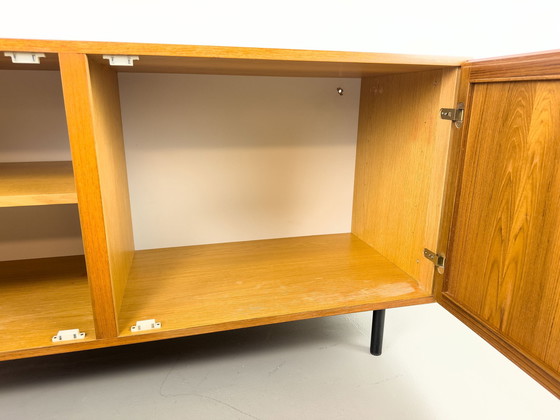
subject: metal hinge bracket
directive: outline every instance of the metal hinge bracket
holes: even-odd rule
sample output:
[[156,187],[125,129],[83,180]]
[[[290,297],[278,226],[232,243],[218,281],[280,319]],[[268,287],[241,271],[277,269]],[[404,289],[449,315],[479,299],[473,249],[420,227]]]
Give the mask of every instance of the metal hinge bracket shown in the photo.
[[440,114],[441,118],[446,120],[450,120],[454,122],[456,127],[459,128],[462,126],[464,115],[464,103],[461,102],[457,104],[457,108],[440,108]]
[[4,52],[4,55],[11,58],[12,63],[21,64],[40,64],[40,58],[46,57],[44,53],[26,52]]
[[148,330],[159,329],[161,328],[161,324],[160,322],[156,322],[155,319],[150,319],[148,320],[137,321],[135,325],[131,326],[131,331],[134,332],[146,331]]
[[445,267],[445,257],[430,250],[425,248],[423,253],[425,258],[433,262],[434,266],[437,268],[440,273],[443,273],[443,271]]
[[134,62],[135,60],[139,60],[139,56],[117,55],[103,55],[103,58],[108,60],[110,65],[113,66],[134,66]]
[[68,341],[79,340],[84,339],[86,335],[84,332],[80,332],[79,329],[72,329],[70,330],[60,330],[56,335],[52,337],[52,342],[57,342]]

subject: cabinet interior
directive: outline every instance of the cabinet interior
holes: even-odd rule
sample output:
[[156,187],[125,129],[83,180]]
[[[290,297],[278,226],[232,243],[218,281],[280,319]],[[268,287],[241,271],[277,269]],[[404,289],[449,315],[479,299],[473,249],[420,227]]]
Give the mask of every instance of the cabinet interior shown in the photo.
[[[120,249],[130,246],[132,252],[119,252],[121,268],[112,281],[120,336],[129,336],[136,321],[152,318],[161,323],[163,330],[180,330],[185,334],[434,301],[432,295],[433,264],[422,256],[424,248],[435,249],[437,242],[450,126],[438,118],[438,110],[453,103],[458,70],[393,66],[362,69],[340,67],[333,79],[333,66],[320,63],[282,67],[267,63],[255,65],[233,61],[221,66],[210,60],[143,57],[132,67],[111,67],[98,56],[89,56],[89,70],[92,78],[93,108],[121,110],[125,134],[108,135],[112,116],[98,115],[95,124],[102,126],[103,149],[118,150],[119,170],[106,184],[127,193],[113,198],[121,204],[116,212],[128,229],[114,238]],[[348,210],[339,212],[342,222],[313,225],[313,221],[339,203]],[[292,215],[270,213],[291,211],[299,195],[317,194],[319,205],[306,204]],[[243,189],[243,184],[230,183],[237,161],[241,174],[253,171],[256,177],[238,176],[247,183],[257,182],[260,188]],[[303,156],[307,159],[307,178],[284,166]],[[338,171],[346,184],[339,188],[320,184],[321,170],[332,184]],[[282,218],[312,224],[291,235],[289,223],[282,225]],[[279,229],[259,232],[258,205],[268,224]],[[205,224],[204,215],[211,219],[216,212],[220,214],[201,235],[189,234]],[[354,120],[354,128],[337,126],[337,118]],[[330,154],[324,152],[337,141],[347,147]],[[337,96],[338,86],[348,86],[346,97]],[[354,109],[346,116],[336,101]],[[224,154],[212,154],[213,149],[232,149]],[[297,148],[306,149],[306,153],[290,155]],[[320,120],[301,122],[306,115]],[[229,216],[224,208],[241,214]],[[238,124],[228,132],[233,118]],[[189,210],[198,206],[198,217]],[[328,126],[323,136],[316,133]],[[98,159],[110,159],[99,152]],[[260,127],[262,119],[271,119]],[[310,178],[313,182],[301,189]],[[205,173],[197,176],[197,168]]]
[[[433,264],[422,256],[424,248],[436,249],[451,124],[439,119],[439,108],[453,106],[458,69],[450,64],[391,62],[376,63],[141,56],[133,67],[113,67],[99,55],[67,54],[48,56],[32,70],[0,60],[0,80],[12,94],[3,96],[3,127],[0,166],[0,211],[41,224],[33,210],[59,220],[45,223],[43,230],[23,223],[4,224],[13,243],[39,235],[46,251],[33,250],[33,255],[14,255],[14,245],[4,245],[1,286],[5,312],[0,328],[5,337],[0,352],[10,359],[17,350],[49,346],[57,330],[79,328],[91,342],[119,337],[137,341],[130,329],[138,320],[155,319],[162,327],[151,335],[178,336],[329,315],[432,302]],[[33,99],[40,86],[55,90],[49,94],[56,105]],[[11,76],[41,75],[17,86]]]
[[59,330],[72,329],[78,324],[87,335],[87,340],[94,340],[95,334],[89,289],[85,266],[75,184],[73,173],[58,60],[56,54],[49,54],[40,65],[16,65],[3,56],[0,62],[0,193],[0,306],[0,352],[5,352],[52,345],[52,338]]

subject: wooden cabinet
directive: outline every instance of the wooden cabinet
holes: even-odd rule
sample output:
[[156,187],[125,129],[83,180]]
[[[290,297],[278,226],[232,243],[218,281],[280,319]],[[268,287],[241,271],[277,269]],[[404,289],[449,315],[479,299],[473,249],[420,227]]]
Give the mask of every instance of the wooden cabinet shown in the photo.
[[[0,359],[11,359],[148,341],[322,316],[434,302],[439,302],[557,395],[560,391],[560,286],[558,210],[559,114],[560,52],[462,63],[460,59],[384,54],[108,43],[1,40],[0,51],[45,53],[40,64],[18,64],[0,56],[0,83],[9,83],[13,74],[58,73],[72,162],[39,150],[33,157],[1,154],[14,145],[13,130],[1,135],[0,166],[0,206],[22,218],[27,208],[78,208],[81,252],[27,258],[2,256],[0,266]],[[185,133],[195,125],[180,106],[156,101],[143,90],[158,91],[163,73],[179,75],[210,75],[215,107],[225,100],[216,89],[229,76],[244,76],[245,88],[258,86],[263,77],[294,78],[301,88],[340,78],[361,79],[355,148],[353,194],[344,199],[352,220],[344,232],[314,226],[313,234],[251,233],[242,241],[179,242],[179,246],[135,247],[133,209],[129,197],[159,189],[167,192],[149,202],[163,214],[175,205],[174,199],[197,174],[162,182],[147,164],[145,181],[137,182],[138,171],[131,169],[127,146],[139,133],[124,125],[132,111],[149,99],[148,118],[155,123],[186,119]],[[276,213],[295,212],[282,220],[311,220],[341,197],[329,195],[331,184],[322,185],[315,211],[302,217],[300,208],[288,204],[299,195],[314,196],[301,175],[289,177],[291,168],[280,168],[277,183],[265,182],[239,196],[235,206],[257,205],[273,221]],[[337,170],[332,155],[318,152],[331,133],[320,125],[302,167]],[[154,139],[144,143],[151,157],[167,145],[163,130],[142,126]],[[202,193],[187,197],[211,217],[220,197]],[[454,108],[458,102],[464,103],[463,125],[440,117],[440,108]],[[224,111],[208,108],[201,124],[222,127]],[[263,124],[259,147],[275,147],[267,156],[282,155],[285,142],[267,143],[267,127]],[[295,113],[302,119],[319,113],[331,103],[318,93],[316,107]],[[283,138],[295,145],[311,134],[294,124]],[[213,179],[211,167],[198,181],[200,192],[223,181]],[[52,341],[59,331],[76,329],[86,334],[71,340]],[[140,82],[126,84],[126,98],[118,87],[127,73],[143,73]],[[236,144],[240,172],[252,159],[242,144]],[[174,144],[180,157],[197,134],[190,132]],[[50,107],[24,105],[11,110],[15,112],[50,112]],[[263,92],[271,112],[279,113],[278,98]],[[272,161],[262,161],[256,178],[274,169]],[[124,65],[112,65],[103,55],[126,56]],[[180,94],[188,97],[184,78],[173,81]],[[284,96],[283,108],[297,105]],[[204,165],[226,165],[210,158]],[[254,107],[255,118],[262,118],[262,109]],[[345,92],[332,85],[333,96]],[[196,224],[186,213],[185,223]],[[235,93],[243,100],[242,88]]]

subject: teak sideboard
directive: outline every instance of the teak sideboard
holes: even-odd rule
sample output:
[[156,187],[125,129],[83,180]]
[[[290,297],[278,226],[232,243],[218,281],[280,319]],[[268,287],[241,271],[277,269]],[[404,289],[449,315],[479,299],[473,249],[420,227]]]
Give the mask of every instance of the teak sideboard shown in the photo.
[[[156,340],[317,317],[438,302],[552,392],[560,397],[560,51],[481,60],[389,54],[122,43],[0,39],[0,95],[11,85],[6,75],[48,72],[59,80],[72,161],[54,161],[50,157],[0,163],[0,207],[19,213],[30,206],[77,207],[84,255],[22,259],[1,257],[0,278],[0,361]],[[259,77],[352,78],[361,79],[352,208],[351,230],[346,232],[152,249],[135,249],[126,158],[119,90],[119,72]],[[12,114],[30,108],[11,98],[0,106]],[[10,141],[1,127],[0,149]]]

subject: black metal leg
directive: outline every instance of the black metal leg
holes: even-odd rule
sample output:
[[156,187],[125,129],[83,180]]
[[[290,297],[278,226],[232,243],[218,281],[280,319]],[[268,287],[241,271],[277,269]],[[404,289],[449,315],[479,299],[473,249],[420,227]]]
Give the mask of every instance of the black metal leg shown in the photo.
[[372,329],[371,338],[370,353],[375,356],[379,356],[382,354],[383,334],[384,330],[385,310],[373,310]]

